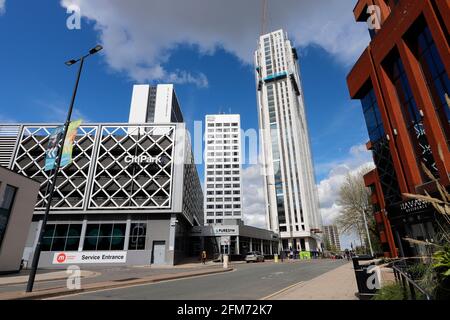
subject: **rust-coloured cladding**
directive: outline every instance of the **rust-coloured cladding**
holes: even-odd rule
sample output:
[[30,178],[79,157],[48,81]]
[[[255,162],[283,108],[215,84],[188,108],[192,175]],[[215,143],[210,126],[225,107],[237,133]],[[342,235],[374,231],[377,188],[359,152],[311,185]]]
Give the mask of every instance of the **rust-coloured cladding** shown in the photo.
[[370,72],[371,68],[371,60],[369,52],[370,48],[366,48],[366,49],[360,57],[357,62],[352,69],[347,77],[347,83],[349,90],[351,98],[355,99],[359,98],[358,94],[365,83],[369,80],[370,76]]
[[389,220],[384,213],[385,205],[384,198],[377,169],[374,169],[366,174],[364,177],[364,182],[367,187],[374,186],[374,191],[371,198],[372,204],[376,204],[380,207],[381,211],[374,213],[375,219],[377,223],[380,236],[380,240],[383,244],[387,244],[389,249],[384,251],[384,255],[387,257],[397,257],[398,254],[393,235]]
[[[395,87],[382,65],[386,58],[393,50],[397,50],[404,65],[414,98],[424,115],[424,127],[441,177],[441,184],[450,185],[448,175],[450,164],[450,154],[446,142],[446,136],[440,125],[429,91],[418,61],[404,40],[404,36],[414,23],[422,16],[426,21],[448,74],[450,74],[450,59],[448,39],[448,19],[450,11],[449,0],[418,1],[412,0],[400,0],[394,8],[382,25],[370,45],[364,52],[348,76],[347,81],[351,97],[355,99],[361,98],[357,95],[370,77],[376,96],[386,133],[392,138],[396,132],[396,145],[390,143],[392,154],[393,162],[397,175],[401,192],[413,192],[424,183],[416,156],[412,151],[414,147],[409,136]],[[360,0],[355,8],[355,17],[360,16],[368,4],[376,1]],[[444,161],[439,158],[438,154],[442,154]]]

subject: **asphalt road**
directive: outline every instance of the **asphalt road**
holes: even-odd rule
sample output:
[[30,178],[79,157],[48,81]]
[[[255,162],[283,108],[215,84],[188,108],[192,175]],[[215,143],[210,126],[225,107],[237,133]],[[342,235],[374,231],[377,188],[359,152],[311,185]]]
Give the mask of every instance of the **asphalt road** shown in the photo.
[[348,261],[336,260],[311,260],[286,263],[235,264],[236,271],[221,274],[198,277],[130,287],[118,289],[106,290],[63,297],[59,299],[76,300],[100,300],[109,299],[126,300],[130,299],[145,300],[213,300],[217,299],[236,300],[251,300],[260,299],[279,291],[294,284],[312,279],[322,274],[345,264]]

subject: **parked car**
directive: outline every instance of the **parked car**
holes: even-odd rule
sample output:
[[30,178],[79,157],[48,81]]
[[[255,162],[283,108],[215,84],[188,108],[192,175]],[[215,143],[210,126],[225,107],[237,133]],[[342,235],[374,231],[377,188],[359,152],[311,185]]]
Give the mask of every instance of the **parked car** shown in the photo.
[[248,252],[245,258],[245,260],[247,263],[252,262],[264,262],[264,254],[263,256],[259,251]]

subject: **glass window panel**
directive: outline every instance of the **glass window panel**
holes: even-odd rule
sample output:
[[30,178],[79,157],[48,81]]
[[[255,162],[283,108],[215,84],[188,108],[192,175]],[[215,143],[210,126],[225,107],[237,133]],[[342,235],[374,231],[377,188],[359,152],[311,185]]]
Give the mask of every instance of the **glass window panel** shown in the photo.
[[88,224],[86,230],[86,237],[98,237],[100,226],[97,224]]
[[53,237],[53,242],[52,244],[51,251],[64,251],[66,238],[64,237],[55,237],[54,239]]
[[99,236],[102,237],[108,237],[112,235],[113,224],[102,224],[100,227],[100,231]]
[[111,242],[111,237],[99,237],[98,239],[97,250],[110,250]]
[[67,237],[67,234],[69,226],[68,224],[58,224],[60,225],[56,225],[55,234],[54,236],[57,237]]
[[79,246],[80,238],[78,237],[69,237],[66,242],[65,251],[77,251]]
[[125,237],[120,237],[116,236],[111,238],[111,250],[123,250],[124,248],[124,243]]
[[84,250],[96,250],[97,243],[98,237],[86,237],[84,241],[83,251]]

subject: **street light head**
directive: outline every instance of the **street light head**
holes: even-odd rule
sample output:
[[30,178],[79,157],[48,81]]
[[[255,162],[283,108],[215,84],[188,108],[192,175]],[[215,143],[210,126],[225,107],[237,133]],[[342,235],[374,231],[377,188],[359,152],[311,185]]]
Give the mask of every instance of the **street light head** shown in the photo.
[[90,50],[89,53],[90,54],[92,55],[102,50],[103,48],[101,45],[97,45],[97,46]]
[[68,66],[70,66],[76,63],[77,61],[73,59],[68,61],[67,61],[64,63]]

